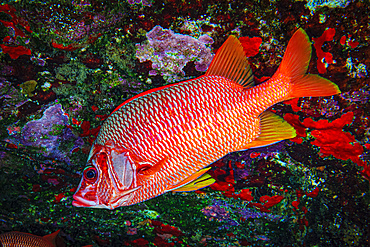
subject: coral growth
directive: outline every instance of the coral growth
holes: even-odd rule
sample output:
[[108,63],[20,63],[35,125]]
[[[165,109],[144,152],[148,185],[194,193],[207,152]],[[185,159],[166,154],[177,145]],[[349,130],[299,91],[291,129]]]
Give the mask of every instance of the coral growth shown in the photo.
[[262,41],[263,40],[259,37],[255,37],[251,38],[247,37],[240,37],[239,40],[241,43],[243,47],[245,54],[246,57],[252,57],[258,54]]
[[[31,55],[31,50],[23,45],[20,45],[19,40],[23,39],[23,43],[28,42],[27,40],[28,36],[24,33],[23,29],[29,33],[33,33],[29,26],[27,21],[19,17],[15,14],[16,10],[13,6],[6,4],[3,5],[0,5],[0,13],[3,12],[11,17],[11,21],[0,20],[3,25],[8,28],[8,33],[9,35],[4,38],[3,41],[6,44],[0,44],[3,53],[7,53],[13,59],[18,59],[22,55]],[[19,38],[17,41],[17,36]],[[22,27],[22,29],[18,27]]]
[[213,39],[207,35],[203,35],[196,39],[190,36],[186,35],[177,34],[168,29],[164,29],[160,26],[155,26],[151,31],[147,33],[147,41],[137,45],[136,57],[141,61],[139,62],[151,61],[153,70],[149,72],[152,75],[156,75],[157,73],[171,81],[185,76],[183,69],[187,63],[193,61],[195,65],[196,70],[201,71],[205,71],[208,67],[213,57],[211,50],[206,46],[213,43]]
[[238,207],[234,205],[228,203],[224,201],[214,200],[214,204],[206,207],[201,210],[202,212],[210,221],[215,220],[219,222],[224,222],[225,224],[220,228],[224,228],[228,229],[231,226],[235,226],[240,224],[240,220],[243,221],[248,220],[246,219],[264,218],[272,220],[278,220],[282,218],[281,216],[274,215],[261,212],[256,212],[255,210],[251,209]]
[[319,0],[321,1],[315,0],[308,0],[306,6],[310,9],[312,13],[316,11],[316,9],[317,9],[325,7],[334,8],[343,8],[347,7],[351,0]]
[[312,136],[317,139],[314,140],[310,143],[319,147],[320,147],[320,152],[323,157],[331,155],[338,159],[345,160],[350,160],[364,168],[363,173],[364,177],[369,178],[370,167],[359,157],[363,154],[364,150],[363,146],[359,143],[351,133],[343,131],[344,126],[352,123],[354,114],[352,112],[348,112],[332,122],[325,120],[314,121],[310,118],[306,118],[303,122],[300,122],[298,115],[286,114],[284,118],[288,122],[295,127],[298,136],[292,139],[300,144],[302,141],[301,137],[307,137],[306,128],[315,129],[311,131]]
[[335,34],[335,30],[334,28],[330,28],[326,30],[325,30],[323,34],[318,38],[311,38],[314,42],[314,46],[316,50],[317,60],[317,66],[318,72],[322,74],[326,73],[326,69],[329,64],[333,64],[334,63],[333,56],[330,52],[324,52],[322,49],[324,42],[333,40]]

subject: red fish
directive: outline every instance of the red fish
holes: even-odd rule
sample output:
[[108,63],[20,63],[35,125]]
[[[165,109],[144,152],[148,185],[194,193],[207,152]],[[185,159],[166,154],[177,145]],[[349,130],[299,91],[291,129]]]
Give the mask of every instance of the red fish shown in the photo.
[[230,36],[216,54],[205,75],[189,80],[147,91],[124,102],[114,110],[104,123],[90,153],[79,187],[74,196],[73,206],[115,209],[114,208],[139,203],[170,191],[192,191],[206,186],[215,182],[205,172],[207,166],[231,152],[272,144],[282,140],[295,137],[295,129],[281,118],[265,110],[279,102],[298,97],[311,96],[330,96],[341,92],[334,83],[317,75],[306,74],[311,55],[311,44],[305,30],[299,29],[291,38],[280,66],[271,79],[254,87],[252,73],[240,43],[236,37]]
[[[65,247],[64,240],[58,236],[59,230],[43,237],[27,233],[14,231],[0,234],[0,247]],[[82,247],[91,247],[94,245],[86,245]]]
[[[26,247],[24,246],[31,247],[53,247],[57,246],[55,241],[56,237],[58,234],[60,230],[58,230],[58,231],[42,237],[27,233],[19,232],[16,231],[0,234],[0,246],[5,247]],[[66,246],[63,243],[62,246]],[[60,243],[58,246],[61,246]]]

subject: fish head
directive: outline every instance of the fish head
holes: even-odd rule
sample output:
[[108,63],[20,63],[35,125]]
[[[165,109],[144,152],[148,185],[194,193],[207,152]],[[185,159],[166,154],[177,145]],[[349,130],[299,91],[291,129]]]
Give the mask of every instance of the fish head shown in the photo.
[[130,205],[136,190],[142,186],[137,186],[136,178],[137,172],[137,167],[130,154],[129,150],[120,147],[112,141],[107,141],[104,145],[94,144],[90,152],[86,168],[84,169],[82,179],[76,192],[73,196],[74,200],[72,204],[77,207],[88,207],[113,209],[122,206]]

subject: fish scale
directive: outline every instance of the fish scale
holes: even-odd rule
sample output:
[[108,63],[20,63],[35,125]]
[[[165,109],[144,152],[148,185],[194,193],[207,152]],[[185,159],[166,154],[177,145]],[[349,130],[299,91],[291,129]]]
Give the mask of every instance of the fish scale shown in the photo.
[[[174,147],[168,151],[171,155],[179,158],[174,162],[168,161],[168,168],[165,167],[156,177],[156,179],[148,180],[141,186],[146,187],[154,187],[153,193],[163,192],[168,185],[178,184],[178,180],[193,173],[208,164],[218,159],[218,157],[235,150],[235,145],[239,146],[253,138],[246,128],[241,128],[236,121],[241,116],[245,116],[246,107],[240,108],[236,108],[236,110],[225,110],[221,112],[218,108],[214,114],[210,116],[204,108],[196,114],[202,118],[195,119],[196,127],[188,128],[197,132],[191,135],[193,139],[181,140],[175,137],[184,136],[182,132],[173,132],[173,136],[167,136],[168,143]],[[177,179],[172,180],[171,184],[164,182],[158,188],[158,178],[166,177],[169,169],[178,163],[187,164],[187,169],[172,169],[172,173],[177,174],[183,172]],[[136,154],[149,160],[154,158],[146,155],[147,146],[143,140],[138,139],[137,143],[143,145],[143,147],[133,145],[135,150],[144,150]],[[218,123],[218,128],[214,128],[215,130],[205,135],[204,131],[211,118],[214,125]],[[245,94],[239,92],[241,91],[236,89],[231,98],[237,99],[240,101],[245,101]],[[169,147],[169,145],[162,146],[154,145],[157,143],[151,143],[151,148],[158,152]],[[220,89],[214,86],[214,93],[209,93],[208,97],[217,99]],[[144,200],[148,197],[152,197],[152,193],[147,192],[137,196],[138,200]],[[223,113],[225,121],[217,121],[216,113]],[[194,150],[195,148],[199,151],[190,156],[189,153],[182,150]],[[177,124],[190,125],[189,122],[179,122],[173,121]],[[183,87],[191,92],[195,92],[187,85]],[[195,145],[194,139],[197,139],[200,145]],[[146,107],[140,107],[140,109],[146,109],[151,104],[147,104]],[[203,98],[195,95],[194,100]],[[217,138],[211,137],[212,135],[221,139],[216,142]],[[211,106],[219,108],[216,103]],[[140,113],[144,115],[150,110]],[[253,123],[249,122],[249,130]],[[199,166],[192,166],[189,164],[196,164]],[[168,133],[165,128],[162,132]],[[222,139],[230,139],[230,141],[226,141]],[[195,100],[194,104],[199,105]],[[241,120],[247,123],[246,119]],[[230,94],[230,90],[225,90]],[[196,157],[197,153],[201,157]],[[238,141],[235,136],[239,137]],[[154,159],[154,163],[158,161]],[[145,97],[142,101],[145,102]],[[252,130],[251,133],[256,132]],[[164,96],[162,99],[166,99]],[[224,85],[225,83],[220,84]]]
[[[161,136],[166,136],[163,146],[176,145],[173,140],[177,137],[183,135],[183,132],[177,131],[175,126],[185,126],[190,129],[196,129],[194,125],[198,127],[204,125],[209,118],[209,112],[219,112],[223,102],[216,101],[209,103],[209,107],[205,108],[202,104],[204,102],[203,97],[199,97],[196,90],[192,90],[190,86],[191,82],[177,87],[177,94],[172,96],[171,100],[175,100],[181,102],[181,89],[186,92],[185,94],[190,96],[194,106],[185,108],[185,103],[179,105],[175,113],[178,117],[182,112],[193,112],[192,115],[185,114],[188,118],[173,117],[160,110],[168,99],[166,96],[169,92],[158,92],[162,97],[149,96],[162,99],[155,105],[146,102],[146,97],[140,98],[141,106],[134,102],[131,104],[138,108],[131,114],[137,118],[130,120],[126,119],[122,120],[129,122],[129,127],[120,124],[117,119],[125,118],[126,111],[131,111],[132,107],[130,103],[120,110],[116,112],[116,116],[112,116],[112,121],[106,123],[107,134],[103,128],[97,139],[98,144],[102,143],[111,138],[115,139],[119,136],[124,136],[120,140],[122,146],[132,146],[138,151],[137,155],[148,155],[139,151],[148,149],[148,145],[145,145],[144,139],[150,142],[150,147],[158,150],[163,148],[157,145],[162,141]],[[213,87],[213,93],[208,93],[209,98],[216,99],[220,98],[219,94],[220,87]],[[146,137],[148,133],[158,137],[159,141],[154,142]],[[147,116],[145,119],[150,122],[145,126],[141,123],[145,121],[140,120],[139,116]],[[229,98],[237,98],[236,94],[238,94],[239,100],[242,101],[240,92],[235,91],[234,96]],[[118,124],[121,127],[119,132],[111,130],[110,126],[115,126],[117,130]],[[152,128],[147,126],[156,126],[156,129],[161,129],[160,132],[153,133]],[[197,80],[194,87],[200,88],[199,84],[204,82]],[[151,160],[153,157],[144,156],[146,160]],[[132,131],[134,125],[140,131]],[[226,88],[224,91],[230,95],[230,91]],[[156,117],[160,117],[162,121],[158,122]],[[230,119],[230,116],[225,116],[225,119]],[[167,123],[164,129],[162,123]],[[193,115],[199,116],[197,118],[191,117]],[[232,105],[228,108],[238,107]],[[199,109],[194,109],[196,105]],[[123,140],[127,141],[122,143]],[[169,111],[164,112],[168,113]]]
[[0,246],[3,247],[56,247],[55,240],[55,239],[59,232],[59,229],[58,231],[43,237],[37,236],[32,234],[14,231],[1,234],[0,235]]
[[[121,206],[127,206],[144,201],[169,191],[191,191],[207,186],[216,181],[205,174],[207,166],[231,152],[269,145],[282,140],[295,137],[295,130],[286,122],[266,109],[279,102],[297,97],[312,96],[329,96],[340,92],[337,86],[328,80],[316,75],[306,74],[311,54],[311,46],[307,34],[300,28],[292,37],[282,61],[276,73],[267,81],[256,86],[253,85],[253,76],[241,45],[235,37],[231,36],[218,51],[205,75],[194,79],[147,91],[124,102],[106,119],[92,148],[88,160],[88,165],[74,197],[73,205],[82,207],[115,208]],[[101,154],[108,158],[101,159]]]

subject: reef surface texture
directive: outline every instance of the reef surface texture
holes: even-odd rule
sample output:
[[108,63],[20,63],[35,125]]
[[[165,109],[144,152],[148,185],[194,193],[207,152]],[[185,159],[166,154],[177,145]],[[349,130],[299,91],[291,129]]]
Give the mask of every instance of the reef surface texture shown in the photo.
[[[246,1],[210,0],[151,0],[95,1],[89,0],[43,1],[5,1],[0,4],[0,233],[15,231],[44,236],[60,230],[57,246],[343,246],[370,246],[370,196],[369,191],[370,169],[369,85],[370,51],[370,7],[367,0],[308,0]],[[312,57],[307,72],[327,78],[339,86],[341,94],[330,97],[308,97],[295,99],[274,105],[269,110],[281,116],[295,128],[298,137],[268,146],[230,154],[214,163],[208,173],[217,181],[209,187],[190,193],[168,193],[136,205],[109,210],[72,207],[72,197],[78,186],[91,147],[105,119],[122,102],[144,91],[202,75],[207,69],[214,55],[229,35],[235,35],[241,42],[252,69],[256,85],[268,79],[277,71],[290,37],[300,27],[306,31],[312,43]]]

